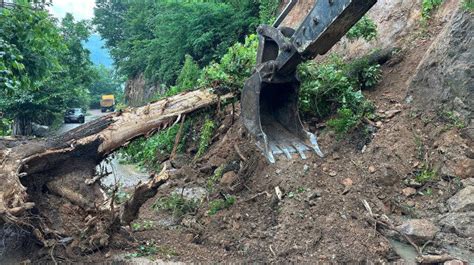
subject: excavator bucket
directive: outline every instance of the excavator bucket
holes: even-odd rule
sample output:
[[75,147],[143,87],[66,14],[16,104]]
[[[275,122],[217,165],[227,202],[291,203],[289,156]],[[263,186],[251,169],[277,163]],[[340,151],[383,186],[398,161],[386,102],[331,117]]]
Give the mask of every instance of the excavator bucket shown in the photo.
[[297,153],[304,159],[306,158],[305,151],[313,151],[322,157],[323,155],[317,143],[316,136],[303,128],[298,111],[298,95],[300,83],[296,73],[297,66],[304,61],[326,53],[334,44],[338,42],[355,23],[378,1],[376,0],[317,0],[311,10],[296,30],[278,26],[297,0],[291,0],[273,26],[261,25],[257,30],[259,37],[259,47],[257,53],[257,66],[255,72],[247,81],[244,86],[241,97],[241,117],[244,125],[255,138],[258,146],[270,162],[275,163],[275,154],[283,154],[290,159],[293,153]]
[[245,126],[255,138],[258,146],[271,163],[275,162],[274,155],[283,154],[290,160],[293,153],[298,153],[304,159],[306,159],[305,151],[312,150],[322,157],[323,155],[317,143],[316,136],[304,129],[299,116],[298,109],[298,98],[299,82],[296,78],[291,82],[274,84],[261,81],[260,73],[256,72],[247,81],[242,92],[241,107],[242,108],[241,117]]

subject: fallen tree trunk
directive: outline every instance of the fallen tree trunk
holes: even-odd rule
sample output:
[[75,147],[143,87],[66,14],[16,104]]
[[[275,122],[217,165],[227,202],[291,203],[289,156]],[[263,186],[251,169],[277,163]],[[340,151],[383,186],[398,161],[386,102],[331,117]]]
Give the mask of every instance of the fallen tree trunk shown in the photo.
[[[91,227],[98,233],[97,217],[111,212],[107,204],[107,198],[98,183],[89,181],[94,177],[96,165],[109,154],[126,144],[131,140],[140,136],[148,136],[177,122],[187,114],[214,105],[221,99],[231,98],[232,93],[220,97],[207,91],[199,90],[181,94],[152,103],[140,108],[128,109],[105,116],[76,128],[58,137],[44,140],[24,140],[0,139],[0,216],[2,221],[35,229],[35,235],[47,246],[49,240],[56,240],[60,237],[91,233],[90,248],[105,244],[107,240],[92,234]],[[139,208],[167,178],[161,177],[139,186],[136,191],[146,190],[146,196],[132,196],[132,200],[125,204],[121,215],[125,220],[119,222],[129,224],[136,216]],[[99,229],[106,234],[108,229]],[[113,219],[108,223],[117,223]]]

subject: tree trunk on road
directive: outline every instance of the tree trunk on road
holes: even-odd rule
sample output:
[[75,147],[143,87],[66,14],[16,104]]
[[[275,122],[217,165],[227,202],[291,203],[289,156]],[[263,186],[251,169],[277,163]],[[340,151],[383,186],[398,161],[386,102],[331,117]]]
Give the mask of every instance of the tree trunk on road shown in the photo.
[[[163,173],[137,188],[136,190],[149,195],[145,196],[132,196],[133,200],[123,205],[131,209],[122,209],[126,220],[120,220],[120,215],[116,213],[98,183],[89,181],[94,177],[96,165],[109,154],[126,144],[131,140],[140,136],[148,136],[177,122],[186,114],[216,104],[219,100],[217,95],[201,90],[181,94],[155,102],[143,107],[110,114],[76,128],[58,137],[44,140],[0,140],[0,216],[3,221],[29,228],[38,239],[46,246],[53,246],[59,239],[71,236],[83,235],[79,243],[73,245],[84,251],[108,244],[111,226],[121,221],[128,224],[135,218],[139,207],[167,178]],[[231,93],[220,97],[222,99],[231,98]]]

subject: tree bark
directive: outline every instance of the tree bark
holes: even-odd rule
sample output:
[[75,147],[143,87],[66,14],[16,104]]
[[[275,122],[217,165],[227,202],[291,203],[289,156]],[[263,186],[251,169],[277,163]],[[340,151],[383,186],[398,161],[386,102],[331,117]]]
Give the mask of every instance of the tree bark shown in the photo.
[[[198,90],[181,94],[155,102],[139,108],[128,108],[122,111],[110,114],[76,128],[58,137],[42,140],[0,139],[0,216],[2,221],[19,225],[40,231],[43,243],[47,245],[48,240],[57,239],[57,234],[65,235],[82,234],[78,230],[83,229],[96,238],[91,229],[89,217],[111,214],[111,208],[106,206],[107,200],[98,183],[92,183],[85,181],[94,177],[96,165],[108,155],[137,137],[148,136],[177,122],[182,117],[197,110],[211,106],[218,102],[218,96],[204,90]],[[140,185],[136,190],[146,192],[141,197],[136,191],[130,201],[124,204],[122,211],[123,223],[130,223],[136,217],[139,208],[145,201],[156,193],[156,189],[167,180],[161,173],[159,178],[154,178],[148,183]],[[220,97],[221,99],[232,98],[232,93]],[[77,222],[74,226],[67,222]],[[44,227],[55,227],[48,230]],[[89,227],[83,227],[87,223]]]

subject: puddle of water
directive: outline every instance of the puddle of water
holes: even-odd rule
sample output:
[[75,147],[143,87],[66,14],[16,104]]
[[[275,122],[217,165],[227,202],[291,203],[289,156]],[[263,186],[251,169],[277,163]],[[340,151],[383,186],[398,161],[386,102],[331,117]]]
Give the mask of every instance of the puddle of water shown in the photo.
[[108,172],[112,172],[111,174],[100,180],[102,184],[109,187],[113,186],[117,183],[121,183],[122,187],[125,188],[133,187],[134,186],[141,182],[145,182],[149,180],[149,173],[141,171],[138,167],[132,164],[124,164],[120,163],[120,154],[116,154],[112,157],[104,160],[97,166],[96,170],[99,172],[101,167],[105,168]]
[[407,264],[417,264],[416,259],[418,255],[417,251],[410,245],[392,239],[388,239],[393,249],[406,263]]
[[[469,250],[462,249],[452,246],[447,246],[446,249],[450,254],[452,256],[464,261],[467,261],[469,265],[470,264],[474,264],[474,253],[469,251]],[[465,239],[468,240],[470,239]]]
[[[411,245],[397,241],[393,239],[388,239],[394,251],[408,264],[419,264],[416,262],[416,258],[418,255],[415,249]],[[467,250],[457,248],[457,247],[452,246],[450,247],[446,247],[446,251],[453,257],[468,262],[468,264],[474,264],[474,253]]]

